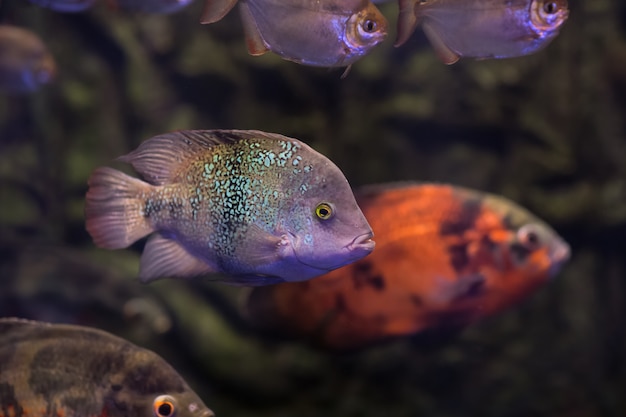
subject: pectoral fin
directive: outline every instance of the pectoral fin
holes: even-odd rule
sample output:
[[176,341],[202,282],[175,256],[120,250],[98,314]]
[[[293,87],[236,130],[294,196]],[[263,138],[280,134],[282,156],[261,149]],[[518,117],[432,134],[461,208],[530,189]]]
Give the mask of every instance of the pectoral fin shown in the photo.
[[238,0],[206,0],[204,8],[200,20],[201,24],[207,24],[216,22],[220,20],[234,7]]
[[286,253],[290,250],[291,244],[287,236],[276,236],[264,230],[258,226],[252,223],[247,229],[245,235],[245,239],[237,249],[237,257],[254,268],[273,264],[285,257]]
[[220,272],[211,268],[208,264],[188,253],[178,242],[165,238],[159,234],[155,234],[149,238],[147,242],[140,260],[140,268],[139,279],[145,283],[161,278],[170,277],[177,277],[190,278],[195,276]]
[[474,297],[480,295],[484,291],[485,277],[479,273],[471,274],[463,275],[452,281],[441,278],[437,280],[438,285],[435,286],[433,293],[428,296],[428,301],[441,306],[461,299]]

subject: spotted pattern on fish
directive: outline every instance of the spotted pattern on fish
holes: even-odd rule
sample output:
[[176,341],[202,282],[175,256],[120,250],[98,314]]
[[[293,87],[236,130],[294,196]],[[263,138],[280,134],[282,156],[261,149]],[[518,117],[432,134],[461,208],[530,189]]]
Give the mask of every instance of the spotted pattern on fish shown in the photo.
[[367,262],[363,262],[353,268],[352,279],[354,283],[354,288],[358,290],[365,286],[369,286],[376,290],[382,291],[385,286],[385,282],[383,276],[375,272],[371,264]]
[[12,385],[5,383],[0,383],[0,409],[2,412],[1,416],[10,417],[8,416],[17,417],[24,417],[24,410],[18,402],[16,397],[14,388]]

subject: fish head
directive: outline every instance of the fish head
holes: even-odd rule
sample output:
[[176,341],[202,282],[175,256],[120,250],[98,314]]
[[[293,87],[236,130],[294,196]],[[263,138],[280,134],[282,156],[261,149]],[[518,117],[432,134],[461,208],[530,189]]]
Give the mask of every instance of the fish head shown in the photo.
[[[124,367],[112,377],[111,391],[108,396],[106,414],[110,417],[214,417],[214,413],[208,408],[194,391],[189,387],[180,374],[158,355],[154,352],[142,349],[130,350],[124,356]],[[108,367],[111,361],[107,358]]]
[[567,0],[532,0],[530,6],[530,21],[537,31],[544,33],[550,33],[555,31],[567,20],[569,13]]
[[387,34],[388,26],[387,20],[373,3],[369,1],[363,3],[366,5],[350,16],[345,27],[344,42],[349,51],[347,55],[357,58],[362,56],[369,52],[369,50],[384,40]]
[[[130,398],[126,399],[131,405],[129,406],[120,402],[116,398],[113,402],[114,406],[108,410],[109,415],[117,415],[116,410],[119,406],[120,416],[147,417],[214,417],[214,413],[209,408],[205,406],[200,398],[192,391],[187,387],[185,391],[174,393],[153,393],[132,399]],[[120,392],[125,391],[123,385]]]
[[569,246],[553,229],[542,222],[529,222],[518,228],[513,239],[510,244],[511,258],[515,265],[520,266],[525,263],[535,269],[539,268],[545,273],[548,278],[554,277],[560,270],[563,265],[569,260],[571,251]]
[[293,254],[299,263],[319,270],[318,275],[337,268],[355,261],[369,254],[374,249],[373,232],[356,201],[350,186],[341,171],[333,164],[328,164],[322,171],[325,175],[316,175],[306,185],[306,190],[299,203],[294,209],[297,213],[294,217],[298,221],[291,221],[288,226]]
[[50,83],[56,76],[57,69],[55,61],[51,54],[46,52],[36,54],[32,57],[30,65],[22,71],[22,82],[26,91],[36,91],[41,86]]
[[204,405],[194,392],[189,389],[181,393],[171,395],[167,394],[158,395],[152,400],[151,415],[145,417],[214,417],[214,413]]
[[472,289],[473,294],[480,300],[481,315],[490,315],[520,301],[535,291],[557,274],[570,257],[570,247],[550,226],[520,206],[502,197],[489,195],[484,198],[482,212],[476,224],[476,237],[468,246],[467,253],[474,270],[485,279],[480,286]]

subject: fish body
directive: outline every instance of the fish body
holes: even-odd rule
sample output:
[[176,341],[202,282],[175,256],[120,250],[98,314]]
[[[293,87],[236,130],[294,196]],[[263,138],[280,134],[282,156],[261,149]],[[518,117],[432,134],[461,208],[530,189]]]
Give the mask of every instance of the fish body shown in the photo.
[[81,12],[86,10],[93,6],[96,0],[29,0],[33,3],[39,6],[47,8],[55,11],[62,12],[67,12],[71,13],[76,12]]
[[56,73],[56,65],[54,59],[41,39],[33,32],[19,27],[4,25],[0,25],[0,90],[6,93],[15,94],[31,93],[37,90],[43,85],[52,81]]
[[[349,66],[357,60],[365,55],[386,37],[387,29],[387,21],[374,4],[367,0],[240,0],[239,7],[249,53],[253,55],[262,55],[268,51],[272,51],[285,59],[306,65],[329,67],[342,67]],[[221,19],[235,4],[237,0],[209,0],[202,17],[202,23],[211,23]]]
[[94,416],[127,417],[213,417],[213,413],[190,388],[179,374],[159,356],[103,331],[81,326],[54,324],[2,317],[0,321],[0,416]]
[[401,0],[398,24],[398,34],[395,46],[405,43],[420,22],[425,33],[441,60],[447,64],[452,64],[461,57],[484,58],[506,58],[531,54],[543,48],[556,37],[560,28],[568,16],[568,0]]
[[120,10],[132,12],[155,14],[169,14],[181,10],[191,4],[193,0],[107,0],[110,7],[115,10]]
[[357,200],[376,234],[377,240],[376,250],[368,257],[308,282],[279,284],[274,286],[254,289],[248,298],[246,306],[249,318],[261,328],[281,331],[305,338],[323,347],[338,349],[354,349],[394,337],[416,333],[427,329],[463,326],[497,313],[530,295],[556,273],[569,257],[570,247],[546,224],[518,205],[501,197],[453,186],[429,184],[404,184],[374,187],[357,192]]
[[98,246],[111,249],[124,248],[140,238],[154,232],[147,243],[141,259],[139,276],[144,282],[167,276],[185,277],[216,273],[227,274],[226,283],[247,285],[259,285],[275,282],[305,280],[352,262],[370,253],[374,246],[371,229],[359,208],[346,178],[332,162],[302,142],[284,136],[256,131],[183,131],[157,136],[143,143],[138,149],[118,159],[132,164],[147,183],[110,168],[99,168],[91,175],[86,200],[86,227]]

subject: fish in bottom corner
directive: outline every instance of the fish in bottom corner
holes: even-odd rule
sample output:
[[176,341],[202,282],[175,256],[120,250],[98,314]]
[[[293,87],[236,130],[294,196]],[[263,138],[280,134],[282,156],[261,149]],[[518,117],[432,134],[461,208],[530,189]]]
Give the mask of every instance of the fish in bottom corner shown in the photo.
[[139,347],[104,331],[82,326],[55,324],[12,318],[0,318],[0,416],[93,416],[128,417],[215,417],[213,413],[169,364],[154,352]]
[[131,164],[146,181],[135,178],[109,167],[98,168],[91,174],[85,205],[86,227],[97,246],[109,249],[125,248],[142,237],[150,235],[140,260],[139,278],[145,282],[164,277],[189,277],[209,275],[235,285],[261,285],[286,281],[299,281],[318,276],[368,255],[374,247],[372,230],[356,202],[348,181],[338,167],[327,158],[300,141],[280,135],[256,131],[228,130],[175,131],[146,140],[134,151],[117,159]]
[[338,350],[351,350],[428,330],[459,328],[500,312],[526,298],[555,276],[570,256],[570,247],[551,227],[526,210],[508,199],[483,192],[447,185],[409,183],[367,187],[356,192],[358,202],[376,234],[377,240],[376,250],[368,257],[307,282],[280,284],[251,290],[245,302],[244,314],[259,329],[303,339],[319,347]]

